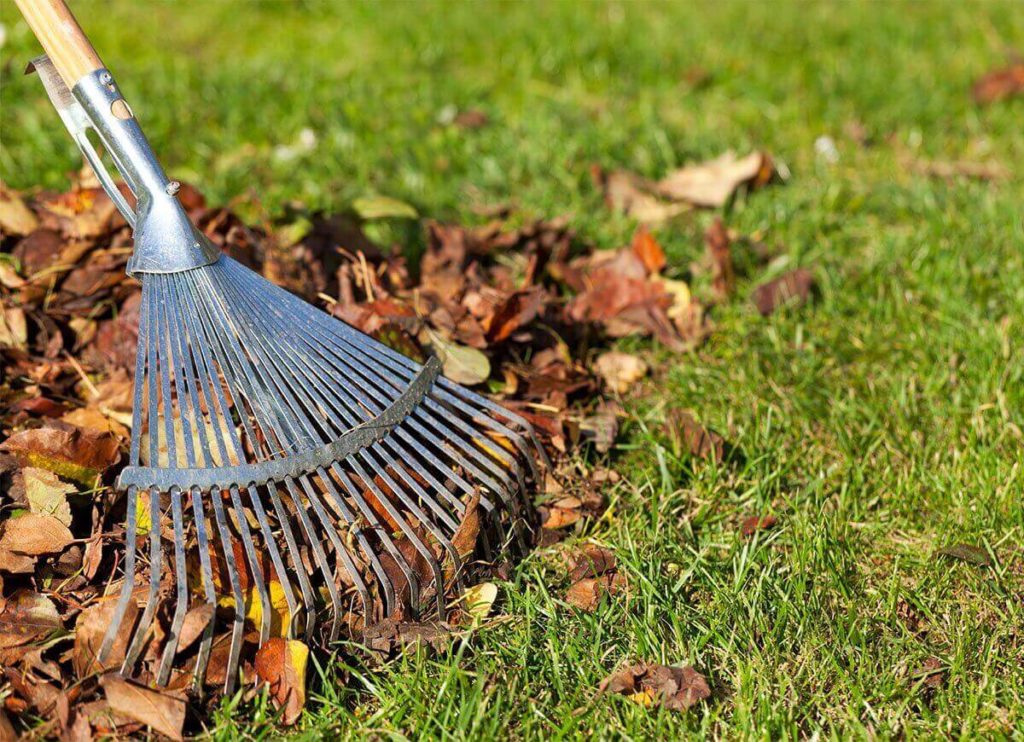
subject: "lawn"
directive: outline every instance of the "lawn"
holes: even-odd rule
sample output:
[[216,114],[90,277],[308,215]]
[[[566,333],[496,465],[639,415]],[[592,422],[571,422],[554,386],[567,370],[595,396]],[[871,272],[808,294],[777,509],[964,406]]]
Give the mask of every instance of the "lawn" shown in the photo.
[[[606,493],[612,508],[576,536],[614,548],[631,589],[588,615],[565,604],[566,574],[553,549],[536,550],[502,583],[499,616],[438,656],[416,651],[381,668],[328,664],[295,735],[467,738],[568,736],[675,738],[691,732],[730,738],[813,736],[1011,737],[1024,735],[1024,226],[1024,98],[979,108],[970,97],[972,80],[1024,49],[1024,14],[1017,3],[322,3],[318,2],[72,3],[172,175],[196,184],[212,203],[231,203],[250,219],[273,219],[293,201],[334,212],[371,193],[402,199],[428,218],[478,224],[480,204],[512,203],[520,220],[566,214],[582,239],[610,249],[626,243],[637,224],[607,208],[589,173],[593,163],[656,177],[687,162],[755,148],[770,151],[790,172],[787,182],[740,197],[723,211],[692,212],[656,228],[676,278],[703,255],[703,231],[714,217],[768,245],[780,257],[741,276],[737,300],[714,308],[714,335],[695,352],[680,355],[634,339],[622,344],[656,364],[612,452],[588,457],[624,475]],[[3,3],[0,177],[14,189],[65,188],[76,154],[36,79],[20,73],[37,48],[11,3]],[[621,697],[596,696],[598,682],[623,662],[636,659],[693,665],[709,677],[712,699],[683,713],[644,708]],[[732,463],[709,465],[676,455],[662,430],[666,408],[687,408],[741,452]],[[816,302],[762,318],[746,298],[754,286],[796,265],[812,268],[821,290]],[[214,738],[276,735],[269,704],[259,701],[224,705],[208,727]],[[1007,173],[998,180],[931,177],[926,165],[958,161],[998,163]],[[444,125],[454,111],[486,112],[489,124],[473,131]],[[937,554],[956,543],[983,548],[987,567]],[[774,515],[777,526],[744,539],[738,524],[751,515]],[[942,665],[942,683],[926,687],[922,666],[932,657]],[[394,234],[414,250],[422,238],[416,230]]]

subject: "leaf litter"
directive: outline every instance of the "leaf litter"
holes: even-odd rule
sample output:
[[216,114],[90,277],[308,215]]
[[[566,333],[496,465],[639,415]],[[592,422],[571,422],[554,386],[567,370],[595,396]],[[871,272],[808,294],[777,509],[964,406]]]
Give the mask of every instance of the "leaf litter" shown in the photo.
[[[37,715],[52,735],[136,734],[148,728],[175,739],[185,734],[187,719],[217,703],[230,643],[222,610],[233,611],[235,600],[220,583],[217,606],[194,600],[182,627],[178,657],[167,689],[150,689],[159,659],[155,641],[143,648],[138,679],[128,681],[113,674],[127,653],[128,630],[117,636],[106,664],[96,659],[121,584],[118,541],[123,538],[124,500],[110,488],[123,464],[131,423],[132,372],[138,332],[140,286],[123,272],[131,250],[130,230],[96,183],[80,177],[67,193],[40,192],[27,197],[0,185],[0,484],[0,657],[7,668],[3,713]],[[599,250],[580,241],[565,218],[517,222],[511,209],[492,210],[482,226],[423,221],[426,248],[417,264],[409,264],[399,247],[377,245],[362,229],[368,219],[418,219],[415,209],[385,196],[364,197],[349,214],[291,213],[274,225],[249,226],[227,209],[208,206],[202,195],[186,184],[179,196],[199,228],[231,257],[414,359],[437,353],[451,379],[476,387],[530,420],[557,463],[537,498],[540,543],[555,543],[605,511],[602,489],[619,478],[613,470],[589,467],[579,455],[589,445],[603,456],[613,448],[625,410],[603,394],[624,395],[652,371],[648,359],[609,348],[617,337],[649,337],[669,351],[692,350],[711,332],[704,304],[693,295],[686,270],[676,269],[653,233],[643,226],[618,250]],[[723,204],[738,188],[760,188],[774,176],[771,157],[756,153],[683,168],[654,184],[627,173],[601,174],[610,201],[619,182],[628,184],[638,220],[655,222],[693,207]],[[283,723],[294,723],[305,704],[309,647],[282,634],[290,619],[285,601],[271,601],[273,637],[259,649],[254,642],[263,611],[242,569],[247,655],[245,678],[267,688]],[[364,647],[385,657],[414,642],[444,650],[453,632],[481,624],[494,611],[498,585],[486,580],[461,595],[446,596],[456,608],[445,625],[401,612],[359,629]],[[629,586],[610,549],[588,545],[570,560],[567,602],[581,610],[595,610],[604,597],[624,594]],[[699,682],[681,670],[651,668],[633,676],[639,690],[678,708],[700,695]],[[732,294],[728,232],[716,221],[707,236],[716,295]],[[679,444],[699,457],[722,459],[725,441],[689,420],[678,433]],[[185,694],[199,636],[215,631],[203,699]],[[480,534],[479,506],[469,502],[455,539],[460,556],[472,561]],[[168,523],[139,512],[140,539],[154,529],[169,543]],[[140,590],[122,625],[131,628],[146,599]],[[153,631],[167,632],[170,617],[159,613]],[[215,576],[225,556],[213,553]],[[507,565],[489,567],[503,580]],[[199,558],[189,549],[189,570]]]

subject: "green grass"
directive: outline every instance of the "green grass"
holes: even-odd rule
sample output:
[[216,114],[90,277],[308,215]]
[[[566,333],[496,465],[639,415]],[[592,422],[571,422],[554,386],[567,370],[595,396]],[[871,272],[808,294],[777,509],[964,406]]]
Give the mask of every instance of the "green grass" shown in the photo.
[[[74,3],[172,175],[194,181],[215,204],[236,201],[251,216],[280,214],[291,199],[313,208],[342,209],[359,196],[378,193],[406,200],[427,217],[473,222],[473,204],[513,201],[524,218],[568,213],[582,237],[606,248],[625,242],[636,225],[607,211],[587,172],[591,162],[656,175],[691,159],[760,146],[778,156],[793,173],[788,183],[739,199],[724,216],[731,228],[758,236],[784,257],[743,277],[739,300],[714,311],[716,334],[693,355],[657,354],[661,363],[610,461],[627,479],[608,493],[613,510],[580,535],[614,547],[632,584],[628,599],[608,601],[595,615],[578,615],[563,602],[565,578],[552,551],[534,553],[502,587],[501,618],[438,656],[414,654],[375,670],[331,665],[297,733],[460,738],[570,736],[675,738],[693,732],[728,737],[1024,737],[1024,350],[1023,99],[978,110],[968,96],[972,79],[1024,47],[1024,16],[1018,3],[447,4],[162,3]],[[75,153],[36,80],[19,75],[35,48],[11,3],[3,3],[0,176],[14,188],[64,187]],[[648,711],[620,698],[595,698],[597,681],[623,661],[637,658],[696,665],[714,684],[713,700],[683,715]],[[675,459],[660,430],[666,406],[688,407],[743,451],[743,463],[715,468]],[[752,286],[792,265],[813,266],[823,288],[816,304],[762,320],[744,298]],[[931,159],[999,161],[1012,175],[999,183],[929,179],[908,164]],[[657,230],[679,276],[702,254],[701,232],[713,215],[701,212]],[[270,711],[258,702],[221,710],[210,729],[216,737],[273,735]],[[960,541],[985,547],[995,560],[989,569],[937,558],[936,550]],[[486,110],[492,124],[471,133],[437,123],[446,106]],[[948,670],[944,687],[926,695],[914,673],[932,655]],[[780,527],[744,541],[737,525],[747,515],[775,513]],[[317,137],[315,149],[287,160],[274,153],[309,127]],[[821,135],[834,139],[841,158],[828,165],[813,148]],[[699,66],[710,83],[692,90],[686,72]],[[863,147],[846,133],[855,121],[871,138]]]

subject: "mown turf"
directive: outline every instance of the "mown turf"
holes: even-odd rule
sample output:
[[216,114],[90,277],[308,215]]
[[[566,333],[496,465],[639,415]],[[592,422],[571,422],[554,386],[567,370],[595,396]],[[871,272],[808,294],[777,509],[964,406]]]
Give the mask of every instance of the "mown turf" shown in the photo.
[[[763,240],[778,256],[763,268],[740,248],[740,299],[713,311],[717,332],[697,353],[676,356],[632,341],[627,347],[653,353],[660,364],[609,462],[625,475],[608,514],[581,534],[615,549],[631,583],[629,598],[608,601],[595,615],[579,615],[564,604],[565,574],[551,551],[533,554],[503,586],[500,616],[441,656],[412,655],[381,669],[330,667],[297,734],[466,738],[594,735],[669,738],[693,731],[727,737],[826,736],[1024,736],[1024,390],[1023,99],[978,110],[968,97],[971,80],[1024,46],[1024,14],[1017,3],[400,4],[76,2],[75,6],[173,175],[196,182],[213,202],[236,201],[251,217],[280,215],[292,199],[333,211],[373,192],[401,198],[435,219],[477,221],[471,205],[512,201],[523,218],[567,213],[583,238],[609,248],[625,242],[635,225],[607,211],[587,172],[592,162],[656,175],[692,159],[761,146],[779,157],[792,173],[788,183],[741,198],[724,213],[730,227]],[[34,46],[10,3],[3,3],[0,173],[14,188],[63,187],[75,154],[35,79],[19,75]],[[713,682],[713,700],[685,714],[658,713],[620,698],[595,698],[597,681],[627,659],[695,664]],[[717,469],[676,458],[660,427],[667,407],[688,407],[737,446],[743,459]],[[753,285],[794,265],[813,267],[822,289],[816,304],[762,320],[745,298]],[[658,229],[679,278],[702,253],[700,234],[713,215],[701,212]],[[266,703],[226,706],[209,727],[216,737],[275,735]],[[1011,176],[995,183],[927,178],[913,164],[958,159],[999,162]],[[990,568],[938,557],[936,550],[958,542],[981,546],[992,556]],[[485,110],[492,123],[471,133],[440,123],[450,108]],[[752,514],[775,514],[778,527],[745,541],[738,523]],[[926,691],[919,669],[932,656],[946,669],[943,687]],[[833,139],[840,158],[831,164],[813,146],[823,135]],[[311,152],[295,151],[306,127],[316,135]],[[698,67],[710,77],[692,86]]]

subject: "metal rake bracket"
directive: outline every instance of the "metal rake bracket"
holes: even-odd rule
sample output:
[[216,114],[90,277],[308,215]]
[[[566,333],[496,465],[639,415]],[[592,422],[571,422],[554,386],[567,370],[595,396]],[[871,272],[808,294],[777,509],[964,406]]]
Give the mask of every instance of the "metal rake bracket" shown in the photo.
[[132,485],[142,489],[154,487],[167,492],[174,486],[186,491],[196,488],[206,490],[215,487],[226,490],[232,487],[247,488],[315,472],[319,468],[328,468],[336,461],[342,460],[374,443],[383,439],[421,403],[440,373],[442,365],[439,359],[431,357],[417,374],[407,388],[388,408],[371,420],[354,427],[330,443],[309,451],[255,464],[210,468],[179,468],[127,467],[120,474],[117,485],[122,491]]

